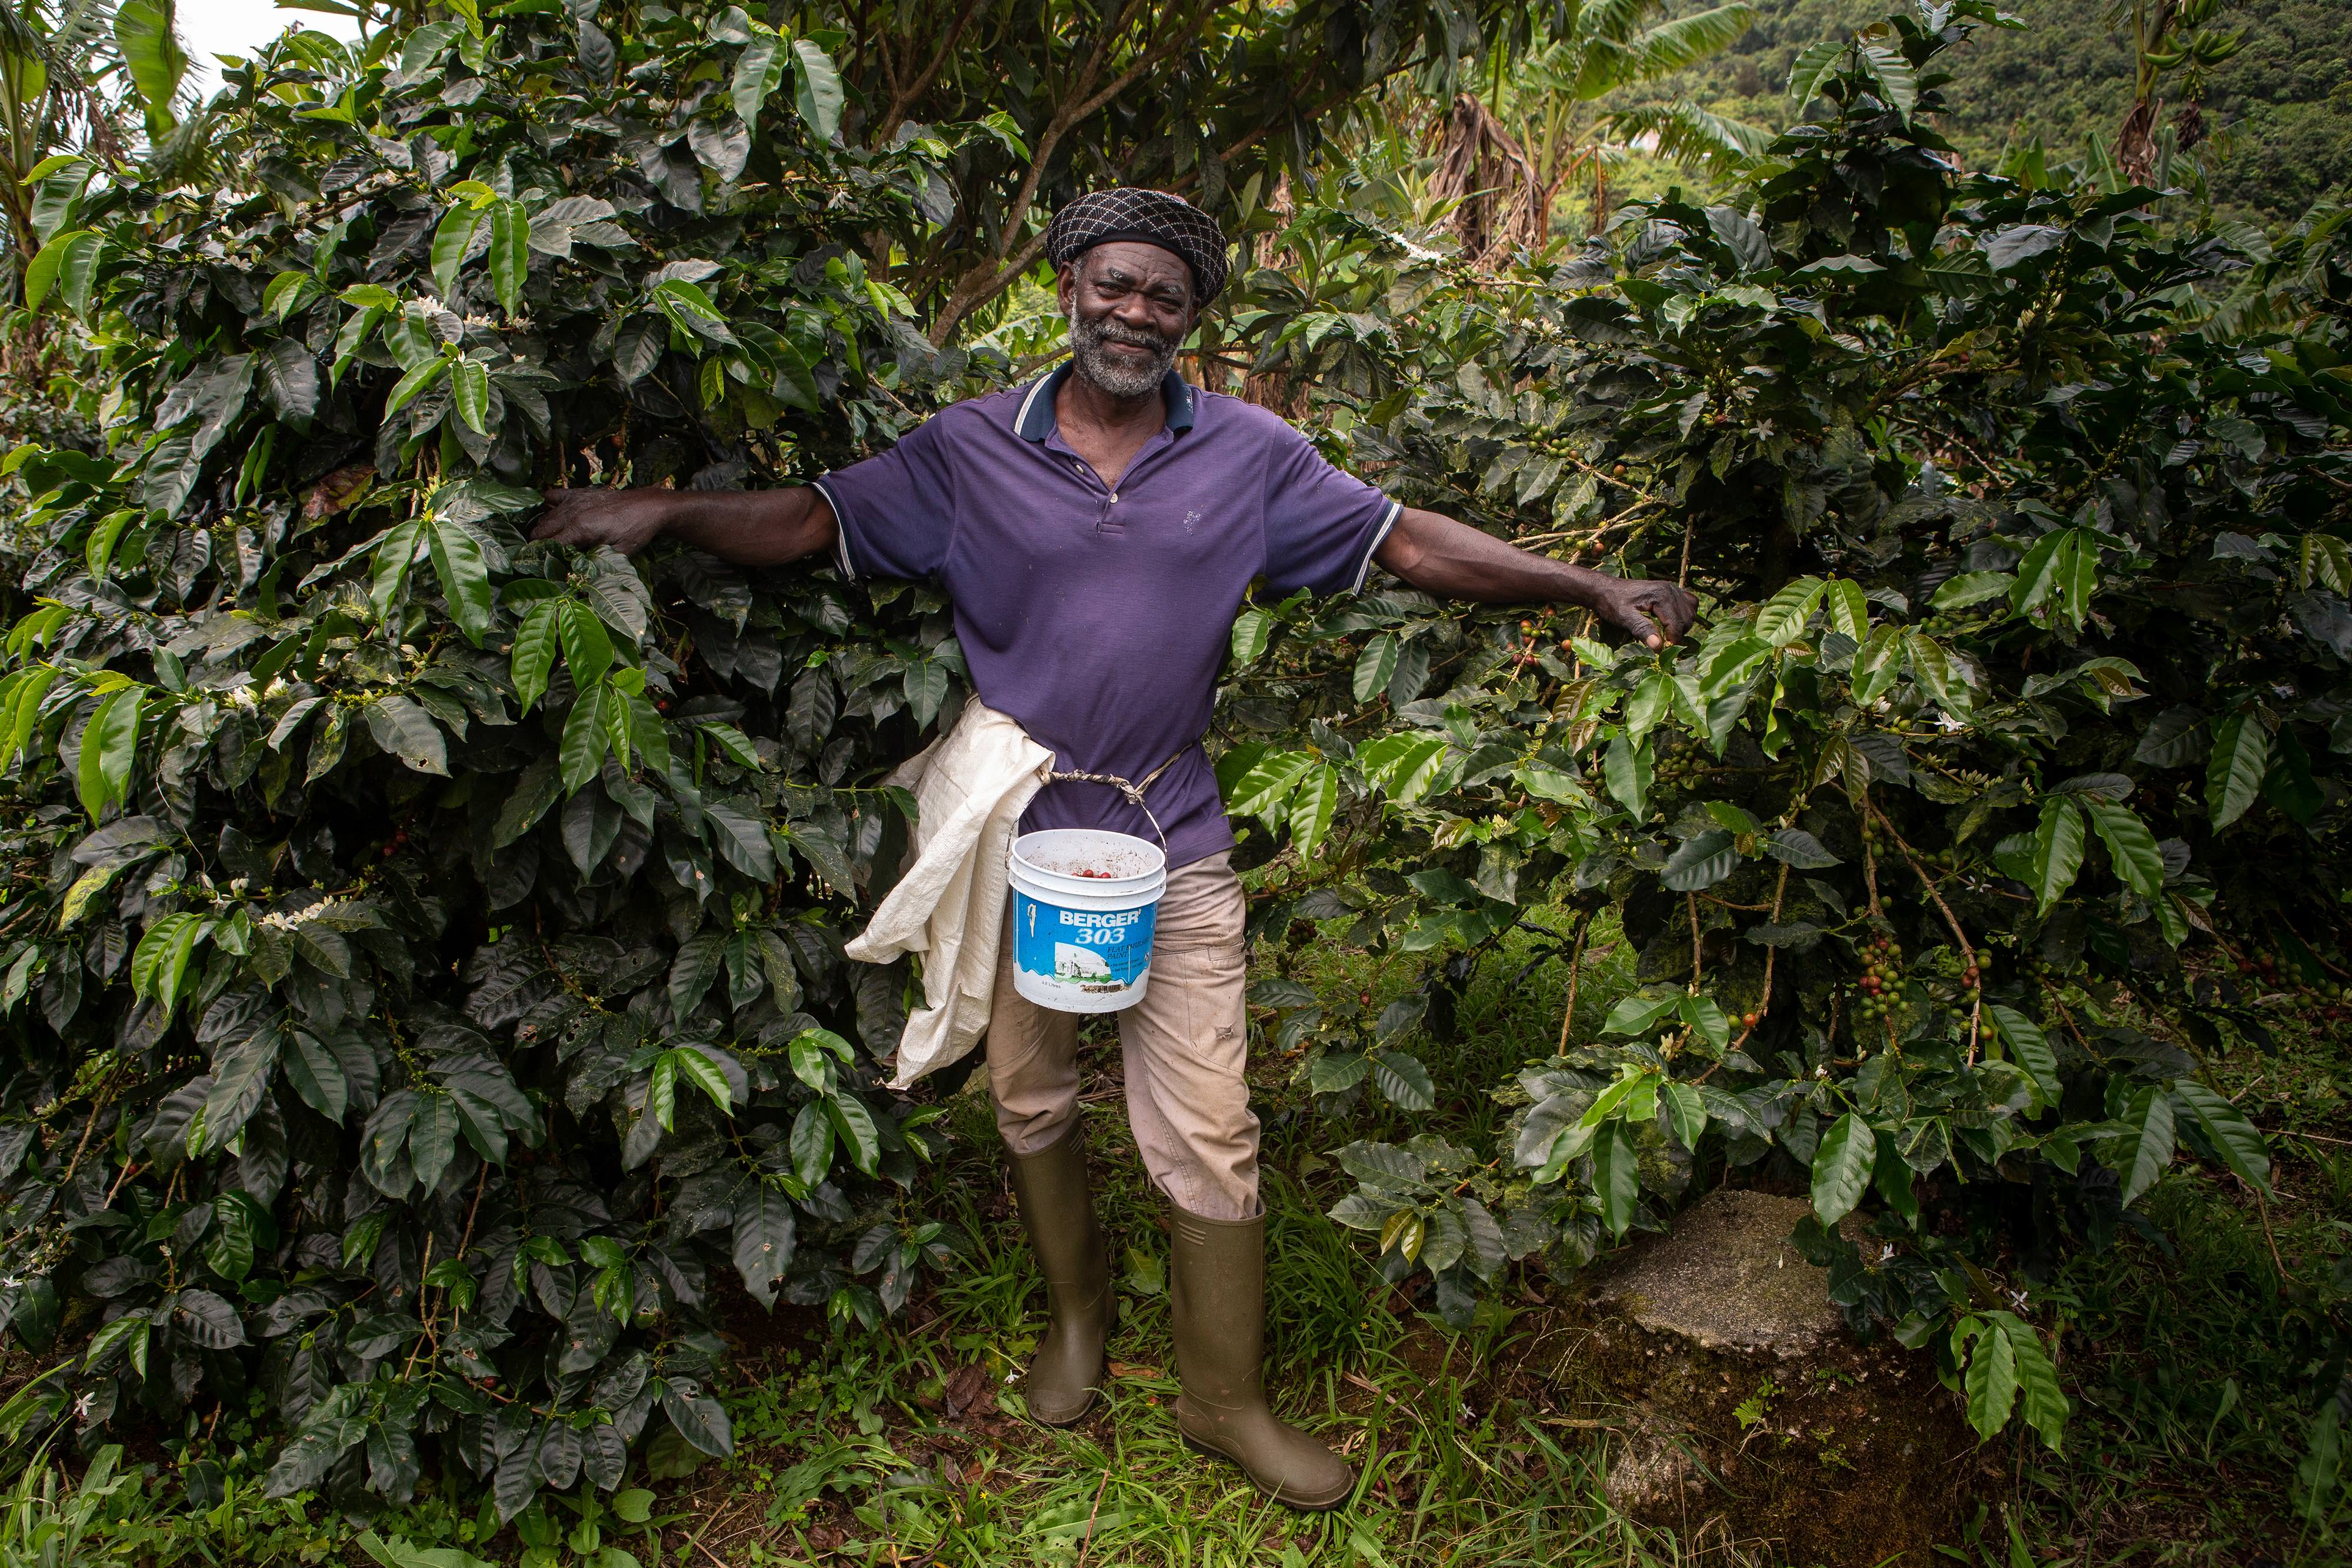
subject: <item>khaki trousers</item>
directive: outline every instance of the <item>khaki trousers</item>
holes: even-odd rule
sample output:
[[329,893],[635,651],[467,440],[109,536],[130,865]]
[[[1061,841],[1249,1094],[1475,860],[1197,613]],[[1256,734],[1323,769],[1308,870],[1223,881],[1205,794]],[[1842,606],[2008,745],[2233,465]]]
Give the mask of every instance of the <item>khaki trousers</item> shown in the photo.
[[[1158,911],[1145,999],[1118,1013],[1130,1125],[1149,1175],[1178,1207],[1208,1219],[1244,1219],[1257,1215],[1258,1122],[1248,1107],[1244,952],[1244,897],[1224,852],[1171,872]],[[986,1047],[998,1125],[1007,1147],[1016,1155],[1034,1155],[1051,1145],[1077,1117],[1079,1016],[1039,1007],[1018,995],[1013,983],[1013,931],[1008,904]]]

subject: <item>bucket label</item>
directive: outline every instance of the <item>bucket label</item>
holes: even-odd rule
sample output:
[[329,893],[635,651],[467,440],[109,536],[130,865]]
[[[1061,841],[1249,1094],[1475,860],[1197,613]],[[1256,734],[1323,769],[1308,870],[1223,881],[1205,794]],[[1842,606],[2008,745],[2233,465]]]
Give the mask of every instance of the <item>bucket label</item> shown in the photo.
[[1020,970],[1098,994],[1115,992],[1132,986],[1149,965],[1157,904],[1124,910],[1102,911],[1061,908],[1015,889],[1015,963]]

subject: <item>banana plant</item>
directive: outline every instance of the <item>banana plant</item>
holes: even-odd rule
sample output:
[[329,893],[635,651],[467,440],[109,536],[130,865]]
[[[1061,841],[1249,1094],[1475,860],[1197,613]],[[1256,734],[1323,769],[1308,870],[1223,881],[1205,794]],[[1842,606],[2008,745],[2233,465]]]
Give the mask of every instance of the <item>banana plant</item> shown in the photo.
[[96,168],[119,163],[142,133],[151,145],[169,136],[179,124],[174,106],[188,64],[176,37],[174,0],[0,0],[0,214],[20,277],[55,235],[72,227],[73,211]]
[[1606,222],[1608,170],[1639,144],[1687,167],[1737,167],[1761,152],[1769,136],[1758,127],[1711,111],[1685,96],[1664,97],[1657,89],[1673,77],[1726,50],[1753,26],[1758,13],[1746,3],[1724,4],[1684,16],[1667,16],[1664,0],[1600,0],[1565,6],[1549,32],[1507,68],[1498,55],[1482,96],[1464,93],[1445,119],[1437,163],[1428,181],[1430,193],[1454,203],[1452,225],[1468,251],[1491,255],[1510,246],[1540,250],[1549,239],[1554,211],[1565,188],[1591,191],[1590,228],[1597,232]]

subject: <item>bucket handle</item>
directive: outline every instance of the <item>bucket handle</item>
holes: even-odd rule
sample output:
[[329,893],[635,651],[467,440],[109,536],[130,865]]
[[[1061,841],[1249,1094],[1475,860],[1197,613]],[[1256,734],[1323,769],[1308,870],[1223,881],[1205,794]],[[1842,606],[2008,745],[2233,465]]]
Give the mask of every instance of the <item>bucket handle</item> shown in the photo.
[[1074,781],[1101,784],[1112,787],[1145,815],[1158,836],[1164,857],[1169,852],[1169,841],[1164,831],[1146,801],[1145,792],[1195,744],[1189,742],[1139,781],[1132,781],[1117,775],[1086,771],[1050,771],[1045,775],[1048,783]]

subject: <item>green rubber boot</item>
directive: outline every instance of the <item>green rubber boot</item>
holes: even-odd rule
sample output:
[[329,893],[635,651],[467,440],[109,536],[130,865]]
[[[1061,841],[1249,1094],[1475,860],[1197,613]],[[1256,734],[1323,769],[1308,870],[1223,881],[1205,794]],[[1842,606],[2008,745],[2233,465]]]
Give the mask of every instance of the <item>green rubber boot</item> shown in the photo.
[[1080,1129],[1076,1122],[1059,1140],[1035,1155],[1009,1156],[1019,1214],[1046,1283],[1049,1326],[1024,1375],[1024,1391],[1032,1416],[1043,1423],[1062,1427],[1080,1421],[1096,1399],[1103,1380],[1106,1345],[1116,1315],[1108,1250],[1094,1212]]
[[1317,1439],[1275,1417],[1265,1398],[1261,1376],[1264,1344],[1264,1217],[1237,1221],[1209,1220],[1177,1208],[1173,1214],[1171,1323],[1181,1389],[1177,1408],[1179,1432],[1192,1447],[1236,1462],[1263,1493],[1295,1510],[1328,1510],[1346,1501],[1354,1490],[1355,1477],[1348,1464]]

